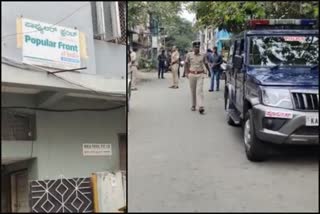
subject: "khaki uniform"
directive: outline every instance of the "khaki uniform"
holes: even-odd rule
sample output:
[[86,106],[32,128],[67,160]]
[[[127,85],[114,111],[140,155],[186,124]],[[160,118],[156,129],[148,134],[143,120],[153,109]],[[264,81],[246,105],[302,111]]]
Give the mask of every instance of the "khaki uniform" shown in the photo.
[[176,63],[171,66],[172,73],[173,77],[173,86],[178,87],[178,77],[179,61],[179,53],[177,50],[173,52],[171,56],[171,62],[177,61],[176,62]]
[[[194,54],[194,52],[192,52],[187,54],[186,61],[188,63],[190,72],[188,75],[189,79],[192,98],[192,106],[204,107],[204,101],[203,84],[205,76],[206,67],[205,66],[206,58],[205,60],[205,55],[199,53],[198,55]],[[193,72],[204,72],[202,73],[196,74],[190,73]],[[187,70],[186,73],[188,72]]]
[[138,63],[137,65],[136,53],[132,51],[130,55],[131,60],[131,64],[130,66],[132,74],[131,87],[131,88],[135,89],[136,87],[136,79],[138,70],[137,67]]

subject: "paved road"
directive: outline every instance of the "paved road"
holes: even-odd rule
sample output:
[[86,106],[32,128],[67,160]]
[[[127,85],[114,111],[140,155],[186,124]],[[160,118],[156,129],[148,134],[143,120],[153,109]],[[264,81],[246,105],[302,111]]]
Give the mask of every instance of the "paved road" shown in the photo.
[[[169,89],[171,78],[166,74],[167,80],[158,80],[155,74],[143,75],[143,80],[138,85],[140,91],[133,92],[129,114],[128,167],[128,195],[129,199],[128,210],[132,212],[143,211],[190,211],[217,211],[229,212],[244,211],[250,212],[259,211],[304,212],[311,211],[318,212],[318,161],[315,156],[309,156],[283,155],[262,163],[252,163],[246,159],[242,142],[241,129],[228,126],[224,120],[223,99],[223,91],[211,93],[205,90],[206,115],[202,116],[197,112],[190,112],[190,97],[187,79],[182,79],[178,90]],[[208,78],[205,82],[205,86],[209,85]]]

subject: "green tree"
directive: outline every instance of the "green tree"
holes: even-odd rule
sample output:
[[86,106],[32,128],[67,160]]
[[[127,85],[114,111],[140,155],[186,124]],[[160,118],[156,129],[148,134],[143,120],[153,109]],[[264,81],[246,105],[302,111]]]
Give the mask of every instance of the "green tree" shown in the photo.
[[143,25],[147,24],[148,20],[148,14],[152,14],[153,16],[158,18],[159,22],[164,23],[162,24],[170,23],[179,13],[181,11],[183,2],[175,1],[149,1],[151,2],[145,1],[129,1],[128,4],[128,26],[131,28],[138,25],[142,24]]
[[318,18],[318,2],[301,2],[297,1],[285,2],[253,2],[243,1],[241,2],[196,2],[189,6],[189,10],[196,13],[197,21],[197,27],[200,28],[204,26],[212,25],[215,27],[223,28],[233,33],[237,33],[241,31],[245,28],[247,20],[257,18],[275,18],[273,19],[282,18]]
[[177,16],[172,21],[169,25],[164,25],[164,30],[168,37],[167,36],[166,41],[165,43],[167,48],[169,48],[173,46],[177,46],[177,47],[180,51],[184,51],[190,48],[191,48],[191,44],[195,37],[196,36],[192,26],[192,23],[182,18]]

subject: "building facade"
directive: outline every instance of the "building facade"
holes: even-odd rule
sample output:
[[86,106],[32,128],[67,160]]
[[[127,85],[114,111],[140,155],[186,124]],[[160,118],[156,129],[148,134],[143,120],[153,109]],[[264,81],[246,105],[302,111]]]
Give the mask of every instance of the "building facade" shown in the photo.
[[[27,212],[31,210],[29,194],[31,181],[90,177],[92,173],[104,171],[113,171],[126,170],[126,65],[125,4],[120,2],[67,2],[2,2],[2,34],[1,93],[2,97],[1,152],[1,212]],[[38,54],[40,40],[34,39],[37,35],[40,39],[42,29],[55,29],[61,27],[79,32],[79,45],[73,48],[79,56],[78,64],[80,69],[76,71],[67,71],[59,66],[42,66],[25,61],[28,40],[36,46],[30,54]],[[19,28],[19,20],[26,24],[25,20],[33,20],[28,23],[41,23],[37,25],[28,25],[35,28],[34,32],[25,32]],[[41,54],[46,58],[55,54],[53,48]],[[62,45],[58,42],[57,46],[70,50],[72,46]],[[42,45],[49,45],[44,38]],[[52,35],[47,38],[61,39]],[[68,55],[66,50],[64,54]]]
[[201,43],[200,52],[205,53],[208,48],[212,49],[212,48],[216,46],[218,50],[219,53],[224,55],[226,54],[229,47],[229,43],[232,35],[231,33],[223,29],[215,28],[211,26],[209,26],[199,30],[198,35],[198,39]]

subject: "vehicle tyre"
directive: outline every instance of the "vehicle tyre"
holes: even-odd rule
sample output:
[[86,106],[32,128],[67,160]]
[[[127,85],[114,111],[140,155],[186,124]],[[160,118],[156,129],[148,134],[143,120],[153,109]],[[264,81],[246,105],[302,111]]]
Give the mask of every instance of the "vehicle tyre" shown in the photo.
[[267,159],[267,150],[266,145],[263,144],[256,136],[253,121],[252,110],[249,110],[247,113],[244,121],[243,132],[244,143],[246,155],[248,160],[255,162],[259,162],[264,161]]
[[228,112],[229,109],[232,108],[232,104],[230,104],[229,94],[227,93],[225,96],[225,106],[226,116],[226,120],[229,125],[234,126],[236,125]]

